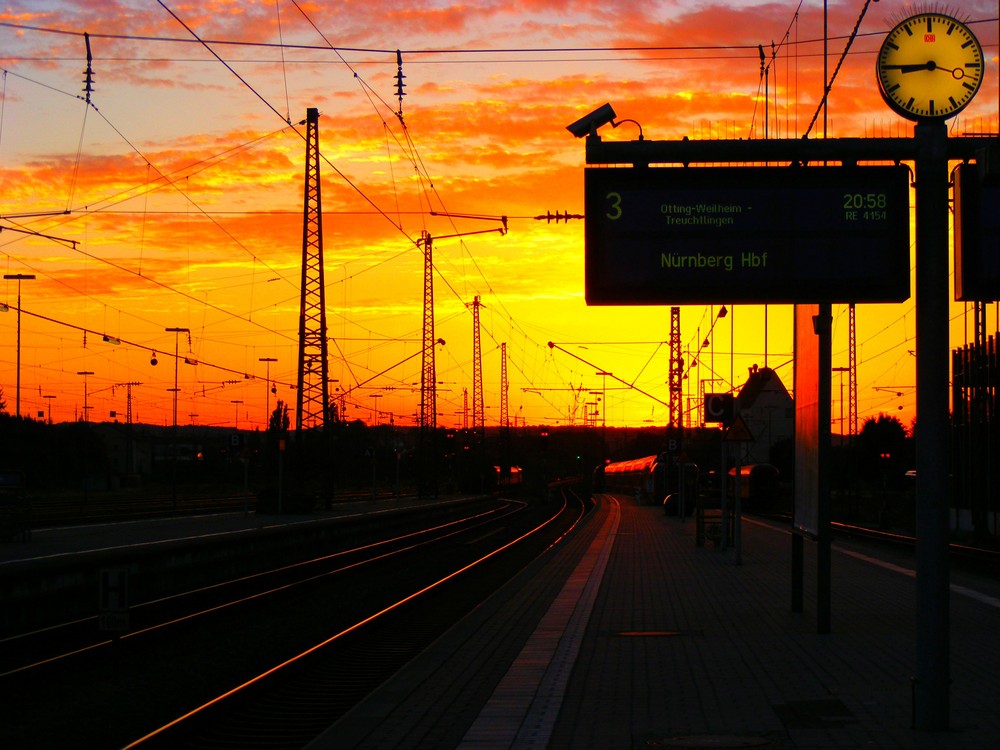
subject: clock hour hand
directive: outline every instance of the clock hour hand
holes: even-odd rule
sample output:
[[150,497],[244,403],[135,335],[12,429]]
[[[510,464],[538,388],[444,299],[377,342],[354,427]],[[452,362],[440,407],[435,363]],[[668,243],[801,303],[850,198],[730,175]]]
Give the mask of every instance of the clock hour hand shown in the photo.
[[885,69],[898,70],[903,74],[928,70],[934,70],[938,67],[934,61],[927,61],[929,62],[918,64],[888,64],[881,66]]

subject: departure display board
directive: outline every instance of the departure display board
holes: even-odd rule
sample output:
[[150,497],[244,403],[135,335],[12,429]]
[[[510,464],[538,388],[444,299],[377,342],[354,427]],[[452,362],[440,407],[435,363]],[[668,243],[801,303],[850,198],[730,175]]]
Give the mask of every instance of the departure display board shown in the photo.
[[840,167],[782,167],[590,167],[585,170],[585,267],[586,302],[591,305],[640,305],[741,303],[898,302],[910,297],[909,172],[905,166]]
[[1000,213],[997,209],[1000,204],[1000,183],[986,181],[980,173],[980,167],[972,164],[962,164],[956,170],[954,184],[955,205],[954,236],[955,262],[955,296],[958,301],[1000,301]]

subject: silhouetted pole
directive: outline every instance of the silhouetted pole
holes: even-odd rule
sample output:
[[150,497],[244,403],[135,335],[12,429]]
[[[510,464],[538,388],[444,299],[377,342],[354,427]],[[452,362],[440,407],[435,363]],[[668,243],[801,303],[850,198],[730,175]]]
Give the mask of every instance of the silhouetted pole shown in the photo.
[[80,375],[84,377],[84,396],[83,417],[83,421],[85,422],[89,421],[88,410],[87,377],[96,373],[92,371],[77,371],[77,375]]
[[172,509],[177,510],[177,485],[176,468],[177,438],[178,422],[177,417],[178,401],[179,333],[190,333],[190,329],[183,327],[167,327],[165,332],[175,332],[174,386],[171,390],[173,395],[172,414],[172,440],[171,463],[172,503]]
[[948,137],[946,123],[918,123],[914,129],[918,149],[916,163],[916,355],[917,415],[916,463],[918,472],[916,486],[917,650],[914,689],[914,726],[924,730],[947,730],[949,722],[949,576],[948,476],[950,460],[948,402],[949,385],[948,184]]
[[[89,499],[87,461],[88,453],[86,447],[80,452],[83,457],[83,485],[84,505],[86,506]],[[88,376],[93,375],[94,371],[78,371],[77,374],[83,376],[84,380],[84,396],[83,417],[84,425],[88,423],[87,387],[87,380]],[[85,446],[86,446],[87,429],[85,425],[83,431]]]
[[270,364],[273,362],[278,362],[277,358],[271,357],[259,357],[258,361],[266,363],[266,382],[265,411],[265,418],[264,422],[265,430],[267,430],[270,424],[270,414],[269,399],[271,391],[270,374],[269,376]]
[[235,405],[235,428],[238,432],[239,409],[239,406],[245,402],[242,400],[232,400],[229,402]]
[[51,409],[51,400],[58,396],[51,394],[47,394],[42,397],[47,400],[47,422],[50,426],[52,424]]
[[21,375],[21,280],[33,280],[37,277],[32,274],[4,274],[4,280],[17,280],[17,328],[16,351],[16,409],[15,414],[19,419],[20,415]]
[[832,626],[832,605],[831,601],[832,577],[832,559],[831,555],[832,533],[830,526],[831,512],[829,456],[830,452],[830,426],[832,395],[832,305],[828,302],[819,303],[815,325],[818,341],[817,459],[817,502],[816,615],[818,634],[830,634]]

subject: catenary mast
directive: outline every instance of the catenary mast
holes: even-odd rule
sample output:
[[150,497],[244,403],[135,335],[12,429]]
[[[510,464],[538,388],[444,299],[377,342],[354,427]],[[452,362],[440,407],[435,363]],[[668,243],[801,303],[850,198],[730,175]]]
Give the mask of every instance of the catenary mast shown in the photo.
[[326,320],[319,151],[318,108],[308,108],[306,122],[306,148],[300,305],[298,371],[295,423],[297,440],[303,429],[321,429],[325,427],[329,401],[328,394],[328,353]]

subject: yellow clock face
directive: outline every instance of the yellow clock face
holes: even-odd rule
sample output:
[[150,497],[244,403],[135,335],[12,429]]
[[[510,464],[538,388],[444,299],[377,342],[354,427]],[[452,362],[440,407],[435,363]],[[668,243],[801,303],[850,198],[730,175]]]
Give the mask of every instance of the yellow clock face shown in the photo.
[[954,116],[970,102],[980,88],[984,71],[982,47],[968,27],[955,19],[939,13],[921,13],[904,20],[892,29],[882,43],[876,65],[881,94],[888,105],[904,117],[915,120],[937,120]]

